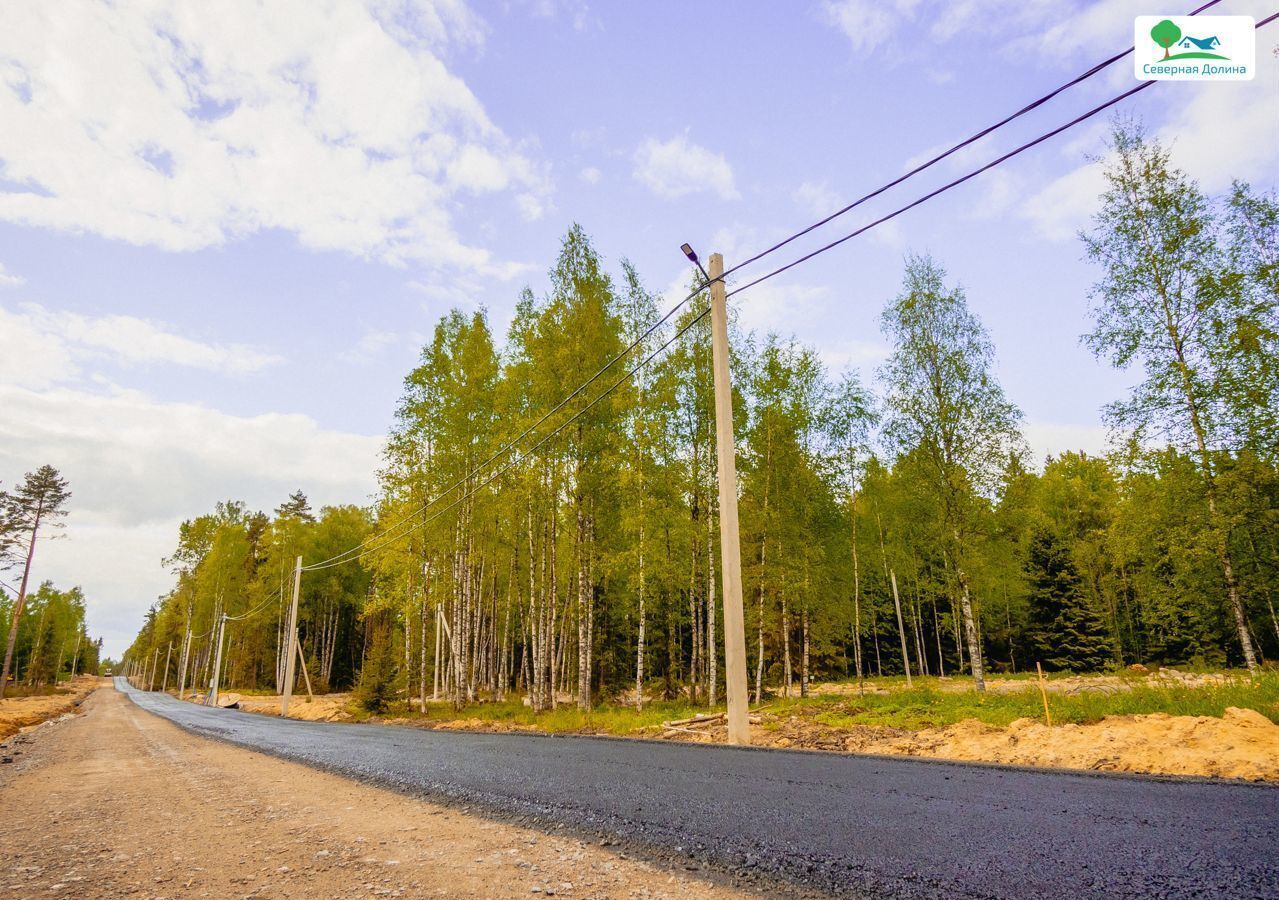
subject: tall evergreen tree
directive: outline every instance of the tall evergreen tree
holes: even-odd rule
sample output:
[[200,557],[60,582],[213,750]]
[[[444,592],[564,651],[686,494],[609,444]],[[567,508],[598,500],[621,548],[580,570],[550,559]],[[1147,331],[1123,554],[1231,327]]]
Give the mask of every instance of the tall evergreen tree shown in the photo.
[[1068,545],[1046,528],[1041,527],[1034,532],[1029,545],[1026,563],[1029,592],[1030,621],[1027,636],[1031,656],[1051,670],[1095,671],[1104,667],[1111,659],[1111,651],[1105,623],[1087,601]]
[[0,671],[0,699],[3,698],[9,679],[20,622],[26,599],[29,578],[37,540],[41,528],[58,527],[58,520],[68,514],[64,507],[71,496],[67,483],[55,468],[45,464],[34,472],[28,473],[16,490],[5,498],[5,508],[0,514],[7,523],[7,530],[19,541],[26,544],[22,552],[22,574],[17,597],[13,608],[2,671]]

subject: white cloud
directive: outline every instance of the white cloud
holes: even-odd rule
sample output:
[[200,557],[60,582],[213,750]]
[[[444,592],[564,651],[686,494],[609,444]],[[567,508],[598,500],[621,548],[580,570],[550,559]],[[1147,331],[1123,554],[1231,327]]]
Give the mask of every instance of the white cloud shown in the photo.
[[167,2],[118,6],[73,0],[57,4],[28,4],[9,9],[0,36],[0,165],[10,189],[0,190],[0,220],[93,234],[177,251],[212,246],[270,228],[294,233],[303,245],[390,261],[417,260],[442,267],[477,268],[492,265],[487,250],[466,244],[455,232],[450,209],[459,192],[543,196],[549,189],[541,167],[526,157],[489,119],[478,99],[441,59],[442,49],[480,41],[481,27],[460,2],[289,2],[219,5]]
[[634,154],[634,177],[660,197],[672,199],[698,192],[712,192],[727,200],[736,199],[739,195],[735,186],[733,171],[725,157],[693,143],[684,136],[678,135],[668,141],[660,142],[652,138],[645,140]]
[[414,332],[400,332],[371,330],[365,332],[353,347],[339,354],[339,359],[356,364],[363,364],[371,362],[392,352],[399,356],[402,347],[420,347],[426,340],[424,335]]
[[1109,445],[1107,428],[1099,424],[1072,424],[1041,422],[1028,422],[1022,428],[1036,463],[1042,463],[1047,455],[1058,456],[1065,451],[1083,451],[1093,456],[1105,455]]
[[839,0],[827,0],[821,7],[826,22],[839,30],[848,38],[853,50],[861,52],[871,51],[888,41],[899,27],[910,21],[918,4],[918,0]]
[[171,364],[231,375],[247,374],[284,361],[280,357],[243,344],[220,344],[201,342],[175,333],[162,324],[130,316],[116,315],[92,317],[70,312],[48,310],[36,304],[23,304],[16,312],[0,308],[0,380],[6,384],[38,387],[75,378],[83,365],[104,360],[123,365]]
[[294,489],[306,490],[314,505],[366,501],[375,488],[374,479],[382,438],[327,430],[305,415],[279,413],[244,418],[193,404],[159,402],[142,393],[115,388],[104,394],[68,388],[33,391],[0,382],[0,478],[9,483],[44,463],[55,465],[70,482],[72,493],[66,540],[46,543],[37,555],[33,576],[65,585],[81,584],[87,593],[91,630],[108,637],[108,652],[117,653],[135,633],[145,609],[171,582],[159,561],[173,549],[178,522],[207,511],[219,500],[242,499],[255,509],[271,510]]
[[827,216],[841,205],[832,196],[832,191],[828,182],[823,181],[805,181],[792,193],[792,198],[806,213],[819,218]]
[[602,177],[601,171],[595,167],[585,167],[579,174],[580,180],[587,184],[594,185],[599,183]]
[[18,287],[24,285],[26,282],[25,278],[9,272],[7,270],[3,263],[0,263],[0,288],[11,287]]
[[[1227,189],[1232,179],[1272,183],[1279,175],[1273,149],[1279,142],[1279,121],[1274,104],[1273,83],[1279,62],[1270,54],[1258,54],[1256,80],[1226,84],[1175,83],[1176,101],[1154,135],[1170,150],[1173,163],[1199,182],[1205,191],[1215,193]],[[1087,225],[1105,185],[1101,164],[1094,161],[1079,165],[1028,196],[1021,208],[1021,215],[1030,220],[1043,238],[1068,240]],[[1077,159],[1088,154],[1103,155],[1108,128],[1101,124],[1088,130],[1086,135],[1063,148],[1062,154]]]
[[870,341],[858,339],[850,339],[843,341],[832,341],[828,345],[817,348],[830,370],[837,371],[848,369],[871,369],[886,360],[891,353],[891,348],[888,344],[878,341]]

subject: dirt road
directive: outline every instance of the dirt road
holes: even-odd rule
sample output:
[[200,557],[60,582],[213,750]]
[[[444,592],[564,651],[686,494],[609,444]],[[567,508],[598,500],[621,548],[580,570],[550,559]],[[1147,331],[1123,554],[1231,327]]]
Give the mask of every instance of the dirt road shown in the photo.
[[98,690],[83,704],[81,716],[49,724],[9,741],[14,762],[0,766],[0,897],[117,897],[494,897],[515,896],[711,898],[745,896],[729,888],[578,840],[491,821],[238,748],[192,736],[141,709],[110,687]]
[[201,734],[360,779],[504,815],[531,816],[585,833],[607,835],[742,874],[787,878],[800,885],[863,898],[1131,898],[1279,897],[1279,786],[1159,779],[881,757],[530,734],[474,734],[382,725],[306,722],[192,705],[158,693],[136,692],[119,680],[116,685],[138,706]]

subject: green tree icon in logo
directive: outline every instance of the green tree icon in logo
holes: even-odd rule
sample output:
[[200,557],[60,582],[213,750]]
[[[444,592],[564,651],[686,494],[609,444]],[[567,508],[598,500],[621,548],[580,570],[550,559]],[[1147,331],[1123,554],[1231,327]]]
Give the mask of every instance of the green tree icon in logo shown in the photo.
[[1157,23],[1151,30],[1151,36],[1154,42],[1165,49],[1164,59],[1170,58],[1169,48],[1183,36],[1179,27],[1170,20],[1165,19]]

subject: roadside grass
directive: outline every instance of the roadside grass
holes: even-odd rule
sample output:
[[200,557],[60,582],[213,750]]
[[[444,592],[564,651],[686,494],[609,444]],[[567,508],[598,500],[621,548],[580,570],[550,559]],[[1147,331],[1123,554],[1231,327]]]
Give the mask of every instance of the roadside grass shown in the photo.
[[[866,725],[915,730],[949,725],[969,718],[1002,727],[1020,718],[1043,718],[1043,704],[1039,692],[1031,686],[1019,692],[979,694],[973,691],[939,691],[932,680],[918,679],[924,684],[886,694],[836,695],[777,701],[771,705],[776,712],[812,716],[816,722],[838,728]],[[1254,709],[1279,724],[1279,673],[1267,673],[1254,680],[1240,677],[1219,685],[1193,686],[1155,686],[1131,680],[1128,689],[1111,692],[1087,691],[1071,694],[1049,693],[1049,707],[1055,724],[1082,724],[1099,721],[1106,716],[1163,713],[1176,716],[1220,716],[1228,706]]]
[[707,707],[694,707],[684,701],[656,701],[646,704],[642,711],[613,704],[600,705],[589,711],[578,710],[574,704],[563,704],[555,709],[537,713],[519,699],[509,699],[505,701],[470,704],[457,710],[448,702],[429,702],[424,714],[402,702],[392,705],[386,717],[402,716],[417,721],[436,723],[473,719],[514,728],[527,728],[550,733],[587,733],[621,735],[633,735],[666,722],[705,713]]
[[[944,689],[936,678],[916,678],[914,687],[906,690],[903,679],[884,678],[866,684],[896,688],[887,693],[847,693],[767,700],[758,710],[775,715],[764,718],[764,728],[779,726],[780,719],[794,714],[832,728],[873,726],[912,730],[950,725],[969,718],[1004,727],[1019,718],[1043,718],[1043,707],[1039,692],[1031,684],[1019,692],[978,694],[971,690]],[[1176,716],[1220,716],[1228,706],[1254,709],[1279,724],[1279,673],[1271,672],[1252,680],[1240,675],[1220,685],[1148,685],[1139,677],[1123,679],[1130,689],[1048,694],[1054,724],[1082,724],[1099,721],[1106,716],[1163,713]],[[654,701],[638,712],[632,707],[606,704],[585,712],[570,704],[538,714],[517,699],[468,705],[456,710],[447,702],[429,703],[424,714],[402,702],[393,704],[384,717],[400,717],[429,724],[477,720],[499,728],[532,729],[549,733],[641,734],[668,722],[714,711],[682,701]],[[351,705],[359,720],[368,717]]]

